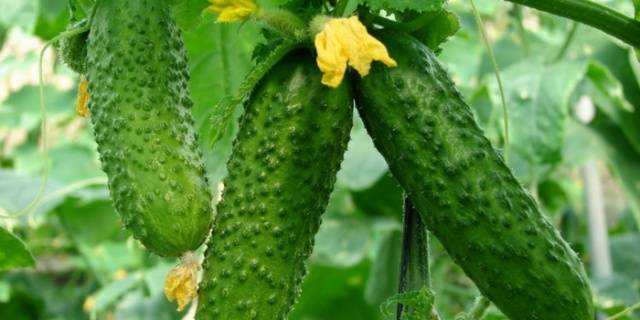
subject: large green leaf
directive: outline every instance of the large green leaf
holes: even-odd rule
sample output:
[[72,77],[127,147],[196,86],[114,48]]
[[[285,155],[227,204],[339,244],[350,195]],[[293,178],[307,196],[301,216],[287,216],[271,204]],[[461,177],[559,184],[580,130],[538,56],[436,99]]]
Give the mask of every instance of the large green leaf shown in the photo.
[[[190,87],[194,103],[193,113],[200,138],[200,142],[204,150],[205,161],[210,180],[215,183],[220,180],[226,173],[225,164],[231,149],[231,141],[233,137],[233,127],[229,125],[227,129],[213,128],[210,119],[215,107],[221,99],[234,93],[252,65],[251,56],[256,40],[261,38],[257,28],[251,25],[229,24],[215,24],[211,18],[184,34],[191,71]],[[209,137],[221,130],[225,133],[223,137],[213,148],[207,141]]]
[[0,272],[16,268],[35,266],[35,261],[31,253],[23,242],[5,229],[0,226]]
[[0,0],[0,24],[8,26],[14,26],[22,28],[24,31],[29,32],[33,29],[38,13],[39,5],[39,0],[22,0],[18,1],[14,0]]
[[185,30],[190,30],[197,27],[202,22],[203,12],[207,7],[210,3],[206,0],[171,0],[175,3],[175,7],[174,7],[176,19],[181,27]]
[[[564,141],[565,123],[569,110],[569,98],[580,81],[584,76],[587,65],[586,61],[564,62],[552,65],[546,65],[530,60],[525,60],[510,67],[502,72],[504,87],[509,109],[510,132],[510,150],[516,153],[531,165],[538,164],[557,163],[561,158],[561,151]],[[494,90],[498,89],[494,85]]]

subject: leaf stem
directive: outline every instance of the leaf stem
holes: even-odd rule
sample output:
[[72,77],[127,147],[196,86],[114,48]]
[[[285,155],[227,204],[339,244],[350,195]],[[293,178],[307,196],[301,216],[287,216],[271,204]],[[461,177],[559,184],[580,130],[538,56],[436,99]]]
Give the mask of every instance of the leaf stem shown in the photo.
[[500,74],[498,65],[490,43],[487,35],[485,31],[483,23],[478,10],[474,2],[474,0],[470,0],[476,23],[479,29],[482,38],[486,48],[493,67],[496,79],[499,89],[503,112],[504,132],[504,158],[507,162],[509,158],[509,153],[508,151],[510,142],[509,133],[509,115],[503,85]]
[[533,8],[556,15],[571,19],[598,29],[610,35],[619,39],[636,48],[640,47],[640,22],[624,15],[606,6],[587,0],[505,0],[507,1]]
[[571,25],[569,32],[566,37],[560,50],[556,56],[553,61],[556,62],[560,61],[565,55],[572,43],[579,25],[578,23],[574,21]]
[[470,311],[469,310],[468,319],[471,320],[479,320],[483,318],[486,313],[487,310],[491,303],[490,300],[483,296],[479,296],[481,297],[478,297],[474,305]]
[[626,315],[635,310],[640,309],[640,302],[637,303],[612,316],[606,319],[609,320],[615,320],[620,318]]
[[516,22],[519,35],[521,39],[525,57],[526,56],[528,56],[530,52],[529,44],[525,29],[523,23],[523,13],[522,6],[518,5],[514,5],[514,15],[516,19]]
[[[404,203],[403,226],[403,237],[399,287],[398,292],[401,294],[426,288],[431,289],[431,279],[429,261],[429,235],[425,224],[409,198],[405,197]],[[404,304],[398,303],[396,313],[396,319],[401,320],[405,309]],[[430,316],[428,319],[438,319],[438,316],[432,308]]]

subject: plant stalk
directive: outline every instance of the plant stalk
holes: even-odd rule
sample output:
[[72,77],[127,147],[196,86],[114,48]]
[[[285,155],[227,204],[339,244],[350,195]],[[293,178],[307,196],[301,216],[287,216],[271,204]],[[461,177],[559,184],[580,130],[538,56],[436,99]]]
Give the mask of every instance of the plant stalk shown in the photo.
[[596,28],[610,35],[619,39],[636,48],[640,48],[640,22],[624,15],[606,6],[587,0],[505,0],[507,1],[533,8],[556,15],[571,19]]
[[[401,263],[400,270],[399,293],[404,293],[419,290],[425,287],[431,289],[431,281],[429,263],[429,235],[425,224],[408,197],[405,197],[404,206],[403,231],[403,237]],[[406,307],[402,304],[398,302],[396,313],[396,319],[401,320]]]

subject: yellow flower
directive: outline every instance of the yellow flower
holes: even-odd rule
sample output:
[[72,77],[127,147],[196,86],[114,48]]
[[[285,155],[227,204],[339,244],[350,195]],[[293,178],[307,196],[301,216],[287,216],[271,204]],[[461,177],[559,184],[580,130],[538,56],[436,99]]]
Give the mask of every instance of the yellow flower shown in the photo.
[[317,52],[317,62],[318,66],[323,73],[322,83],[331,87],[338,87],[342,81],[346,70],[347,64],[355,69],[363,77],[369,73],[372,61],[376,60],[380,61],[389,67],[394,67],[398,64],[390,57],[385,46],[381,42],[370,35],[367,31],[365,26],[359,21],[357,15],[349,18],[337,18],[329,20],[315,37],[315,45]]
[[208,8],[208,10],[219,14],[216,22],[232,22],[246,20],[256,12],[257,6],[254,0],[209,0],[212,4]]
[[93,311],[96,301],[95,302],[95,297],[92,295],[88,296],[87,296],[83,304],[83,309],[85,312],[89,312]]
[[77,98],[75,108],[78,115],[82,117],[86,117],[89,115],[88,102],[89,101],[88,82],[84,75],[81,79],[78,89]]
[[165,295],[169,301],[177,301],[178,305],[178,311],[183,310],[186,305],[197,295],[197,277],[200,267],[196,258],[190,251],[184,255],[180,264],[172,269],[168,274],[166,278],[164,287]]

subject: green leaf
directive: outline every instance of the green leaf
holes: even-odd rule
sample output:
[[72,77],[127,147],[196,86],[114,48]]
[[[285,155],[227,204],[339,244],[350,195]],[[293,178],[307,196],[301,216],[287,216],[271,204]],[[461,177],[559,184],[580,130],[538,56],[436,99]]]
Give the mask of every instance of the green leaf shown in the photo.
[[[517,64],[511,66],[502,72],[505,94],[509,108],[510,134],[510,149],[514,155],[511,164],[515,166],[516,160],[520,160],[526,165],[514,168],[526,172],[530,171],[530,167],[547,164],[555,164],[561,160],[561,153],[564,142],[565,130],[565,122],[570,110],[569,105],[570,97],[585,73],[587,65],[586,61],[569,61],[551,65],[545,65],[539,62],[531,60],[525,60]],[[498,98],[498,89],[495,80],[492,84],[493,96]],[[500,101],[495,97],[494,101]]]
[[419,12],[437,11],[444,5],[444,0],[362,0],[362,2],[366,3],[368,7],[375,11],[384,10],[391,12],[402,12],[408,10]]
[[354,117],[354,125],[351,132],[351,139],[348,145],[341,168],[337,175],[338,182],[352,190],[362,190],[371,186],[386,172],[388,167],[384,158],[380,155],[366,131],[359,117]]
[[141,274],[137,273],[129,275],[123,279],[111,283],[103,287],[93,295],[95,302],[94,306],[91,310],[91,314],[97,314],[116,304],[122,296],[133,289],[142,282],[143,278]]
[[299,45],[288,42],[283,42],[273,48],[268,56],[258,62],[243,81],[240,85],[235,94],[227,96],[220,101],[213,109],[211,116],[211,121],[208,125],[210,126],[210,134],[207,138],[212,145],[220,139],[233,118],[234,112],[236,107],[248,99],[254,88],[267,72],[285,56],[289,52]]
[[365,291],[365,297],[368,302],[373,305],[378,305],[398,292],[398,284],[399,280],[402,240],[402,232],[399,230],[393,230],[387,234],[379,248],[371,267],[370,275],[368,279]]
[[182,29],[186,31],[190,30],[195,28],[202,23],[203,11],[211,4],[206,0],[172,0],[175,5],[174,10],[176,20]]
[[368,304],[364,298],[364,288],[368,275],[369,265],[365,262],[350,268],[334,268],[317,265],[312,266],[309,273],[305,278],[303,283],[302,294],[288,318],[292,320],[327,319],[336,320],[376,320],[381,319],[377,307]]
[[113,282],[114,275],[122,270],[134,270],[142,267],[144,254],[143,250],[137,242],[133,245],[131,243],[106,241],[101,244],[96,246],[91,246],[81,242],[77,243],[78,249],[87,263],[89,268],[100,283],[105,284]]
[[403,192],[396,180],[392,177],[390,173],[386,173],[376,183],[366,190],[356,191],[351,191],[353,202],[359,210],[368,216],[377,216],[400,217],[402,213]]
[[0,227],[0,272],[23,267],[30,267],[35,265],[35,261],[31,253],[23,242],[2,227]]
[[[7,170],[0,170],[0,213],[7,214],[14,214],[27,207],[37,194],[42,182],[43,178],[17,174],[16,172]],[[62,201],[59,199],[53,199],[49,202],[43,203],[36,212],[45,212],[52,208]],[[60,186],[54,182],[49,182],[45,190],[45,194],[57,191]]]
[[434,51],[437,52],[441,51],[440,47],[447,39],[455,34],[460,28],[460,23],[458,17],[453,13],[446,10],[442,10],[434,17],[421,29],[412,34]]
[[224,131],[224,139],[212,148],[206,139],[220,128],[215,128],[211,125],[210,118],[216,104],[224,97],[232,94],[239,85],[251,67],[251,54],[255,45],[255,41],[261,37],[257,27],[247,24],[216,24],[211,19],[184,34],[191,71],[190,88],[194,102],[193,114],[196,122],[196,128],[200,137],[199,141],[204,151],[206,168],[213,187],[226,173],[226,161],[231,151],[231,142],[234,132],[230,130]]
[[640,279],[640,259],[640,233],[637,232],[631,233],[613,236],[610,240],[611,254],[614,268],[618,274],[623,275],[631,279]]
[[77,242],[89,246],[96,246],[111,239],[121,231],[120,222],[111,202],[104,200],[85,203],[76,199],[70,199],[57,209],[58,214],[67,234]]
[[634,147],[640,153],[640,126],[637,125],[640,123],[640,111],[634,111],[633,107],[626,99],[623,92],[623,88],[621,84],[606,67],[601,64],[593,61],[589,66],[587,72],[587,82],[583,87],[583,92],[589,96],[593,101],[597,108],[604,112],[610,120],[617,124]]
[[346,268],[353,266],[359,263],[365,258],[369,243],[369,228],[365,221],[353,218],[351,219],[344,218],[342,219],[327,219],[323,222],[319,231],[315,238],[315,245],[313,253],[312,260],[323,265]]
[[595,301],[596,306],[603,309],[612,311],[611,314],[619,311],[625,307],[637,303],[640,299],[640,295],[635,287],[634,280],[626,276],[615,273],[605,278],[598,278],[592,279],[592,285],[594,293]]
[[167,300],[163,292],[159,294],[153,294],[149,295],[139,288],[138,290],[131,291],[121,298],[114,313],[114,319],[141,320],[153,319],[154,320],[167,320],[182,319],[183,317],[180,313],[176,311],[176,305]]
[[26,32],[31,32],[35,24],[38,14],[39,4],[39,0],[22,0],[18,1],[14,0],[0,0],[0,24],[8,26],[20,27],[22,29]]
[[64,30],[67,24],[69,16],[69,12],[67,8],[67,1],[38,0],[40,1],[40,11],[35,25],[34,34],[46,40],[49,40]]

